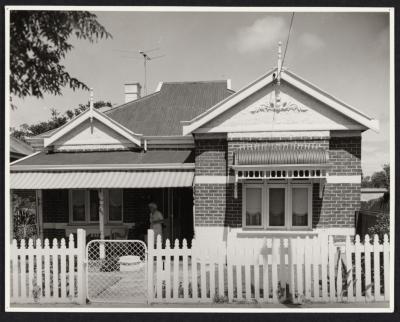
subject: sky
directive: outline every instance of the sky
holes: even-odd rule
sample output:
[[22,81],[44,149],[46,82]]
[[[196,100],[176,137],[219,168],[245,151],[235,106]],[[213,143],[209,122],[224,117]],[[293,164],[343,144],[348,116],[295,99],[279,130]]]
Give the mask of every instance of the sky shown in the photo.
[[[113,39],[103,39],[93,44],[71,38],[74,49],[68,53],[63,62],[70,74],[94,89],[94,100],[110,101],[114,104],[124,103],[123,83],[137,81],[144,83],[144,69],[138,51],[159,48],[150,54],[162,57],[149,62],[147,70],[148,94],[155,91],[159,81],[186,81],[231,79],[233,89],[238,90],[276,66],[278,41],[286,42],[292,13],[244,12],[231,13],[171,12],[94,12],[98,19],[112,35]],[[362,134],[362,168],[365,175],[381,170],[382,165],[389,162],[389,62],[389,13],[307,13],[297,12],[294,17],[284,66],[322,89],[380,121],[380,132],[367,131]],[[51,107],[63,112],[88,101],[89,92],[81,90],[73,91],[65,87],[61,96],[45,95],[43,99],[27,98],[23,100],[13,97],[13,102],[18,108],[10,112],[10,122],[13,127],[49,119]]]

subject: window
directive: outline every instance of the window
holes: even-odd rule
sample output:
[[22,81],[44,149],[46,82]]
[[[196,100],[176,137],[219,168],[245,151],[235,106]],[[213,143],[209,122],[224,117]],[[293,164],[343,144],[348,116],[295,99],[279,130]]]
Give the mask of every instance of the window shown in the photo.
[[292,190],[292,226],[303,226],[307,227],[308,225],[309,201],[308,200],[308,188],[304,187],[293,187]]
[[262,194],[263,190],[262,187],[252,186],[254,187],[247,187],[245,190],[245,221],[244,226],[248,226],[257,227],[262,226]]
[[[75,190],[70,190],[69,195],[70,223],[99,223],[99,212],[100,202],[98,192],[96,189],[79,189]],[[104,197],[104,210],[105,222],[122,222],[123,216],[123,189],[110,189],[109,191],[105,190]]]
[[93,222],[98,222],[99,220],[99,200],[98,191],[96,190],[90,190],[90,221]]
[[268,188],[268,201],[269,206],[268,208],[269,226],[285,226],[285,216],[286,210],[285,212],[286,204],[285,199],[286,193],[286,189],[281,187],[277,188]]
[[251,228],[255,228],[295,230],[311,228],[312,218],[312,184],[306,181],[301,182],[279,183],[267,182],[263,184],[243,184],[243,227]]
[[71,196],[72,212],[72,220],[75,222],[85,222],[86,220],[85,205],[85,198],[86,200],[85,194],[85,190],[72,190]]
[[123,197],[122,189],[112,189],[110,190],[109,191],[109,221],[122,221],[122,209],[123,203],[122,205]]

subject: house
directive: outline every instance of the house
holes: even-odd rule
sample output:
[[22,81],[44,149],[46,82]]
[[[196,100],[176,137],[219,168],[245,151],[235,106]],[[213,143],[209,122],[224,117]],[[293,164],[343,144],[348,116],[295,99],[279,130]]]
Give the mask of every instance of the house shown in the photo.
[[148,202],[155,201],[166,219],[164,236],[172,239],[193,238],[209,243],[226,240],[228,231],[238,238],[249,236],[256,238],[271,235],[294,236],[314,235],[323,232],[335,235],[355,235],[355,213],[360,209],[361,163],[361,137],[363,132],[370,129],[378,132],[379,122],[327,93],[282,66],[280,53],[277,66],[235,93],[231,88],[229,81],[175,82],[160,83],[155,93],[139,98],[130,84],[126,103],[103,112],[91,108],[56,130],[34,137],[31,142],[38,152],[11,164],[11,189],[29,191],[36,196],[41,234],[53,238],[75,232],[77,227],[84,227],[88,234],[98,238],[143,238],[148,225]]
[[33,153],[34,151],[30,145],[11,135],[10,136],[10,162],[12,162],[21,158],[29,155]]

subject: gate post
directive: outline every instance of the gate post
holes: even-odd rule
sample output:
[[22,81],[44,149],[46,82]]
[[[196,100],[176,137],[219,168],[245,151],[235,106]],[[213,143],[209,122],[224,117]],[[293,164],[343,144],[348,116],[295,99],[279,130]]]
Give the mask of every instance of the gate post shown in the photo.
[[86,262],[86,231],[83,229],[77,229],[77,270],[78,298],[79,304],[86,304],[87,293],[86,276],[86,271],[87,267]]
[[150,304],[153,300],[153,287],[154,289],[153,280],[153,271],[154,263],[153,265],[154,255],[154,251],[153,253],[154,247],[154,231],[151,229],[149,229],[147,234],[148,238],[147,249],[148,254],[147,255],[147,283],[148,293],[147,291],[148,296],[147,300]]

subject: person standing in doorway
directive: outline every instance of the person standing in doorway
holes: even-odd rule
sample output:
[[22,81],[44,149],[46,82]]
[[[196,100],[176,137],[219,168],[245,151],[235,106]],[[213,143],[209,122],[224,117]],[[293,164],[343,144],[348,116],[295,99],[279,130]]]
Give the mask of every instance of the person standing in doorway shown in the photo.
[[162,214],[158,209],[157,204],[153,202],[152,202],[148,205],[150,212],[150,229],[154,230],[155,243],[157,239],[158,234],[159,235],[161,236],[161,240],[163,240],[162,230],[162,226],[164,222],[164,218]]

